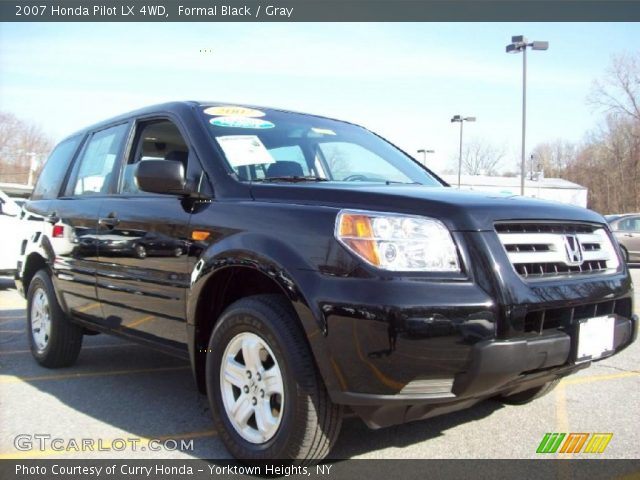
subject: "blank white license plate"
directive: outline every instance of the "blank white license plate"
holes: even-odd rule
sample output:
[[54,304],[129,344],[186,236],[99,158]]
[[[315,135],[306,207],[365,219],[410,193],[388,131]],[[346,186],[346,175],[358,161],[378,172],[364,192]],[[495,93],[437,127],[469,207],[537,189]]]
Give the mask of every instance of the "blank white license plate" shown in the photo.
[[602,316],[583,320],[579,323],[578,330],[578,340],[576,362],[592,360],[602,357],[606,353],[611,352],[613,348],[615,321],[615,317],[611,316]]

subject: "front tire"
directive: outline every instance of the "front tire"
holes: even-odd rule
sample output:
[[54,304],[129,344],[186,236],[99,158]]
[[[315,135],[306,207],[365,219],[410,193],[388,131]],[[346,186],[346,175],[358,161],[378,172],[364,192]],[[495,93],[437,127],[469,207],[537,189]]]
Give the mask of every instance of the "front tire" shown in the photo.
[[207,391],[217,429],[226,447],[234,457],[247,461],[280,460],[308,463],[320,460],[328,454],[339,433],[342,417],[342,408],[332,403],[317,369],[296,315],[286,298],[276,295],[258,295],[239,300],[227,308],[218,321],[210,339],[206,363],[206,375]]
[[34,276],[29,286],[27,297],[27,318],[29,338],[32,355],[40,365],[49,368],[56,368],[70,366],[76,361],[81,349],[83,334],[83,328],[70,322],[58,303],[49,274],[44,270],[40,270]]

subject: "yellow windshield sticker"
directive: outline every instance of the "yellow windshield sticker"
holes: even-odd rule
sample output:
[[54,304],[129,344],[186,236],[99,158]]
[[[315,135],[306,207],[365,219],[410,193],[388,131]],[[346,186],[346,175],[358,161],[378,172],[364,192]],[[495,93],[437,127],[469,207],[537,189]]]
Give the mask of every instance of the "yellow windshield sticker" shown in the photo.
[[313,127],[311,130],[315,133],[326,135],[334,135],[335,137],[336,133],[332,130],[328,129],[320,128]]
[[259,110],[254,109],[240,106],[217,106],[211,107],[205,109],[203,113],[214,116],[228,116],[251,117],[261,117],[265,116],[265,113]]

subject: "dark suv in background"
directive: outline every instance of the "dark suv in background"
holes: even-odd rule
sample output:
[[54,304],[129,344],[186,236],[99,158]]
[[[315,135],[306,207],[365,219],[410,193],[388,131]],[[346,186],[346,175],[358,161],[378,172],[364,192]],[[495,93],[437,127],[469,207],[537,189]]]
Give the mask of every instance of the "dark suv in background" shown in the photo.
[[28,299],[28,328],[33,356],[45,367],[64,367],[76,361],[84,333],[103,332],[123,336],[190,359],[197,386],[208,394],[218,432],[230,452],[238,458],[316,460],[327,455],[338,434],[344,409],[349,409],[374,429],[466,408],[490,396],[511,403],[525,403],[548,391],[563,377],[627,347],[637,335],[630,276],[606,221],[594,212],[554,202],[455,191],[405,153],[362,127],[326,118],[273,109],[182,101],[151,107],[102,122],[64,139],[53,151],[26,207],[41,228],[24,241],[16,283]]

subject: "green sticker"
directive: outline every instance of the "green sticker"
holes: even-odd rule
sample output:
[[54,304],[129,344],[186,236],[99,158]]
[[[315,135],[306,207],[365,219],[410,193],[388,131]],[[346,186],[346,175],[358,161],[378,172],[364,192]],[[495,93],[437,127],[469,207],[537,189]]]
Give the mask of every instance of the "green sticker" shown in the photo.
[[244,117],[234,117],[229,116],[225,117],[219,117],[211,119],[210,124],[221,127],[256,129],[266,129],[275,128],[274,124],[268,121],[256,118]]

